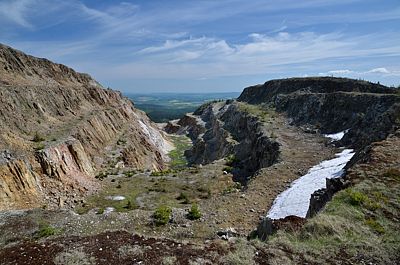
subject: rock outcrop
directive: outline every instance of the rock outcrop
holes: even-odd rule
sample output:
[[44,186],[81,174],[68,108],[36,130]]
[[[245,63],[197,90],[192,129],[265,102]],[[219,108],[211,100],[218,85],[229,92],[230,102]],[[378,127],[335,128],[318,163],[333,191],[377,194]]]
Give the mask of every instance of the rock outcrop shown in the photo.
[[28,208],[50,203],[52,205],[61,201],[75,200],[81,195],[95,190],[100,186],[93,177],[108,160],[110,150],[117,150],[121,155],[120,159],[128,166],[135,168],[157,170],[163,168],[167,159],[166,153],[170,145],[165,139],[163,133],[149,119],[143,112],[135,109],[131,101],[123,97],[119,92],[104,88],[87,74],[78,73],[64,65],[53,63],[48,60],[34,57],[0,44],[0,151],[3,155],[0,160],[0,209],[13,208]]
[[234,101],[230,101],[208,103],[202,106],[191,115],[184,117],[177,124],[181,126],[174,130],[178,133],[185,133],[193,140],[193,147],[184,153],[190,164],[207,164],[219,159],[229,156],[231,157],[230,165],[235,181],[239,181],[245,185],[249,178],[261,168],[269,166],[276,162],[279,156],[279,144],[268,136],[260,121],[249,113],[241,109],[240,104]]
[[[335,145],[355,148],[357,153],[347,165],[342,178],[332,179],[327,179],[327,188],[316,191],[311,197],[307,217],[311,217],[318,213],[333,196],[338,191],[350,185],[348,173],[354,165],[365,162],[371,149],[371,144],[385,139],[400,129],[400,95],[398,90],[369,82],[342,78],[320,77],[316,78],[293,78],[269,81],[264,84],[246,88],[237,100],[253,104],[261,104],[273,107],[279,112],[285,113],[294,125],[312,127],[306,131],[313,132],[318,131],[326,134],[346,131],[343,138]],[[266,234],[272,234],[274,221],[265,219],[259,226],[258,235],[264,239]]]
[[348,130],[340,144],[360,149],[370,143],[384,139],[398,128],[400,123],[398,116],[400,108],[400,97],[397,90],[378,84],[362,81],[343,78],[322,77],[314,78],[293,78],[269,81],[262,85],[254,86],[246,88],[237,100],[253,104],[269,104],[281,112],[285,112],[292,120],[293,124],[300,125],[313,125],[323,133],[335,133],[341,131]]
[[[193,147],[185,153],[191,164],[205,164],[228,156],[234,158],[230,163],[235,180],[245,183],[260,169],[270,166],[279,161],[279,145],[273,138],[270,132],[266,132],[260,117],[249,112],[241,109],[241,102],[252,105],[258,105],[257,108],[267,111],[272,108],[288,117],[289,124],[305,128],[304,132],[328,134],[346,131],[344,137],[340,140],[335,142],[335,146],[345,146],[358,151],[345,170],[364,157],[363,154],[370,144],[384,139],[400,128],[400,94],[396,89],[364,81],[343,78],[321,77],[313,78],[294,78],[268,81],[264,84],[246,88],[240,96],[237,101],[214,102],[203,105],[191,115],[177,122],[169,124],[169,129],[175,133],[187,133],[193,140]],[[312,216],[322,209],[337,191],[349,185],[343,178],[327,180],[327,188],[315,192],[310,199],[310,207],[307,216]],[[259,235],[272,233],[273,227],[271,222],[265,222],[259,227]],[[204,133],[188,133],[192,131],[198,132],[198,128],[205,128]]]

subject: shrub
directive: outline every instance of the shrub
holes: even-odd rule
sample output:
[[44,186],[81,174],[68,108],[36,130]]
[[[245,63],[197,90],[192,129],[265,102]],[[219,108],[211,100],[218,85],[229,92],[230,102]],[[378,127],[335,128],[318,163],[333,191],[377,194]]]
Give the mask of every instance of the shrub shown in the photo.
[[182,203],[185,204],[189,204],[190,202],[189,196],[185,193],[181,192],[177,198],[177,200],[182,200]]
[[192,220],[196,220],[200,218],[201,218],[202,215],[199,208],[197,204],[192,204],[191,208],[188,214],[188,218]]
[[378,222],[372,218],[370,218],[365,221],[365,222],[368,226],[376,232],[380,234],[383,234],[385,231],[384,227]]
[[350,204],[353,205],[358,206],[363,204],[368,201],[368,197],[364,194],[358,191],[354,191],[351,189],[350,189],[346,192],[348,192],[349,200]]
[[43,150],[45,147],[46,146],[42,143],[39,143],[35,148],[34,146],[34,150],[37,151]]
[[35,132],[35,134],[32,141],[37,142],[41,142],[45,140],[43,136],[38,132]]
[[103,214],[105,210],[102,206],[101,208],[98,209],[96,213],[97,214]]
[[128,171],[124,172],[124,175],[127,177],[131,177],[136,173],[133,169],[132,171]]
[[136,203],[131,200],[128,200],[127,204],[124,208],[128,210],[132,210],[137,208],[137,207]]
[[228,155],[226,158],[226,162],[225,164],[229,166],[231,166],[236,163],[238,162],[238,160],[235,156],[234,154],[230,154],[232,155]]
[[165,169],[167,170],[155,171],[151,172],[150,176],[163,176],[167,175],[171,173],[175,173],[175,171],[171,169]]
[[232,173],[233,169],[231,166],[227,166],[223,168],[223,171],[226,171],[228,173]]
[[55,234],[56,233],[56,229],[48,224],[44,223],[39,225],[39,229],[36,233],[35,237],[38,238],[48,237]]
[[156,225],[158,226],[167,224],[169,221],[170,220],[172,211],[170,207],[166,206],[159,206],[155,211],[153,215],[154,220]]
[[97,179],[102,180],[108,176],[108,174],[104,172],[102,172],[98,174],[94,177]]

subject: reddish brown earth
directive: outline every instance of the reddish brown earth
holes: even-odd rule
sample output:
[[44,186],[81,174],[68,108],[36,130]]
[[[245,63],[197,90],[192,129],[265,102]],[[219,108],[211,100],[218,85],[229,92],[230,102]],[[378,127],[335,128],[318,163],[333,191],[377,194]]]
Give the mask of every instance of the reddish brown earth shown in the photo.
[[[0,250],[0,263],[4,265],[19,264],[29,264],[34,265],[49,264],[55,264],[53,259],[61,253],[77,249],[87,254],[89,261],[91,256],[96,264],[102,264],[106,265],[115,263],[120,264],[161,264],[165,257],[173,256],[176,257],[176,264],[189,264],[189,261],[194,261],[199,258],[205,259],[207,264],[214,264],[219,261],[220,255],[226,254],[229,247],[216,244],[211,244],[203,246],[199,246],[192,244],[184,244],[166,239],[147,238],[122,231],[116,232],[107,232],[95,236],[85,237],[66,237],[54,239],[43,242],[28,242]],[[134,253],[121,254],[120,247],[141,248]],[[82,258],[81,263],[85,262]]]

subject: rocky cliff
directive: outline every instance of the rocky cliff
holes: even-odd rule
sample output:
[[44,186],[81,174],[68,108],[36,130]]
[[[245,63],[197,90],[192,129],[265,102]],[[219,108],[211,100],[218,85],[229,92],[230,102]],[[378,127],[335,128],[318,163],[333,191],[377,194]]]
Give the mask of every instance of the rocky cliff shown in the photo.
[[[345,131],[344,137],[339,141],[334,142],[336,146],[343,146],[356,149],[357,153],[346,168],[346,170],[363,159],[371,143],[383,140],[400,128],[400,95],[396,89],[368,82],[342,78],[319,77],[317,78],[294,78],[268,81],[264,84],[246,88],[240,96],[237,101],[214,102],[203,105],[192,114],[175,123],[169,124],[169,129],[178,133],[187,133],[193,141],[193,147],[185,153],[189,161],[193,164],[206,164],[225,157],[236,181],[245,183],[261,169],[269,167],[278,162],[283,165],[286,161],[279,155],[283,149],[280,145],[284,140],[275,139],[273,132],[276,128],[267,125],[272,123],[268,111],[273,110],[285,116],[291,125],[302,128],[304,132],[327,134]],[[307,216],[314,216],[333,197],[335,193],[349,184],[345,175],[343,179],[332,179],[327,182],[327,187],[312,194],[310,207]]]
[[267,133],[259,119],[243,109],[240,103],[229,100],[209,103],[202,106],[192,114],[186,116],[175,124],[169,124],[166,128],[177,133],[185,133],[193,140],[193,147],[184,153],[190,164],[207,164],[219,159],[229,157],[227,170],[232,172],[235,181],[245,184],[252,175],[262,168],[270,166],[278,160],[279,154],[279,144],[267,135]]
[[116,158],[132,168],[157,170],[163,168],[167,159],[166,152],[169,146],[163,135],[144,113],[134,108],[132,102],[122,96],[119,92],[104,88],[87,74],[78,73],[66,66],[28,55],[4,45],[0,45],[0,192],[0,209],[13,208],[24,208],[49,204],[53,205],[76,200],[79,196],[97,189],[99,185],[94,177],[105,163],[110,164],[110,149],[121,155]]
[[[346,165],[344,174],[342,178],[327,180],[327,188],[316,191],[311,197],[307,217],[311,217],[317,214],[334,195],[338,191],[352,185],[352,178],[353,167],[368,160],[371,148],[374,144],[398,133],[400,126],[400,94],[398,90],[369,82],[340,78],[323,77],[319,78],[294,78],[268,81],[264,84],[246,88],[238,99],[240,101],[258,105],[272,107],[287,116],[293,125],[309,127],[308,132],[334,133],[345,131],[344,137],[336,142],[336,146],[344,146],[356,149],[357,153],[350,162]],[[272,224],[283,220],[270,221],[267,217],[259,226],[258,236],[265,239],[265,235],[273,233]]]
[[262,85],[254,86],[246,88],[237,100],[253,104],[268,104],[274,107],[280,112],[285,112],[295,125],[312,125],[323,133],[333,133],[348,130],[340,144],[357,148],[361,148],[372,142],[385,139],[387,135],[394,132],[400,124],[398,117],[400,106],[400,97],[397,90],[378,84],[362,81],[343,78],[321,77],[314,78],[293,78],[269,81]]

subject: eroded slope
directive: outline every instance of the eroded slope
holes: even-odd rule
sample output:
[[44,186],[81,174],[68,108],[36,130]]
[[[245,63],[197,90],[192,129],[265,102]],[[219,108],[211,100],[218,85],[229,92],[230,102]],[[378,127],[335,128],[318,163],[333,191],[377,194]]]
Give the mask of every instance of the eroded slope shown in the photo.
[[78,73],[66,66],[30,56],[6,46],[0,45],[0,152],[0,186],[1,192],[0,209],[27,208],[49,204],[62,206],[77,201],[81,195],[96,190],[99,186],[94,177],[104,164],[108,163],[110,150],[115,150],[121,154],[117,159],[123,162],[118,165],[144,169],[160,169],[164,167],[168,145],[162,134],[143,112],[136,110],[131,102],[116,91],[105,89],[88,75]]

